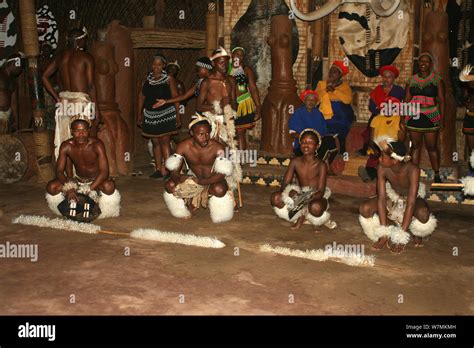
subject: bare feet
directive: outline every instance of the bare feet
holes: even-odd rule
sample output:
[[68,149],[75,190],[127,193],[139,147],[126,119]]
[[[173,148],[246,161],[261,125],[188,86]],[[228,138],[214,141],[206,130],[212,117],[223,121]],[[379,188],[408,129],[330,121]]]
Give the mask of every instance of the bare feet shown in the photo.
[[389,237],[385,237],[387,236],[379,238],[377,242],[375,242],[372,246],[372,250],[379,250],[384,246],[387,244],[388,238]]
[[404,250],[405,246],[405,244],[392,244],[390,247],[390,251],[395,254],[399,254]]
[[292,230],[296,230],[300,228],[304,222],[305,221],[305,217],[304,216],[300,216],[296,222],[291,228]]
[[414,240],[415,246],[416,247],[420,248],[424,246],[423,242],[423,238],[414,236]]
[[194,215],[197,211],[200,208],[198,207],[194,207],[192,203],[189,203],[188,206],[188,208],[192,215]]

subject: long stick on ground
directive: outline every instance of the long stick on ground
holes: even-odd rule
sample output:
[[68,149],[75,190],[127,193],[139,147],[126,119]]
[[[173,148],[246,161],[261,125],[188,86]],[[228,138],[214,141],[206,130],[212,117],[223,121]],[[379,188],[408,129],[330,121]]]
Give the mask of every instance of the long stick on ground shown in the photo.
[[241,208],[243,207],[242,198],[241,191],[240,182],[237,182],[237,187],[239,202],[239,207]]
[[42,227],[73,231],[91,234],[104,234],[139,239],[157,241],[167,243],[171,243],[210,248],[222,248],[226,245],[216,238],[173,232],[168,232],[152,229],[134,229],[131,233],[103,230],[101,226],[89,223],[82,223],[61,218],[56,218],[52,219],[44,216],[25,215],[21,215],[13,220],[13,224],[19,224]]

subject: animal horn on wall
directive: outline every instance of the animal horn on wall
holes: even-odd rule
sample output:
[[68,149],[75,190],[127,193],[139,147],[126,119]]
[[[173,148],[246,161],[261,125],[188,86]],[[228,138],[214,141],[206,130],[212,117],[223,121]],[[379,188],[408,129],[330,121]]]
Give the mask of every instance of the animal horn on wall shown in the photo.
[[396,10],[399,7],[401,0],[371,0],[370,3],[371,8],[372,8],[376,15],[383,17],[387,17],[392,15]]
[[317,10],[311,12],[306,14],[302,12],[297,8],[296,4],[296,0],[290,0],[290,5],[291,9],[295,16],[302,20],[307,21],[313,21],[318,20],[330,14],[338,8],[341,4],[348,3],[369,4],[377,15],[382,17],[386,17],[392,15],[396,10],[400,4],[400,0],[329,0]]
[[329,0],[323,5],[318,9],[307,14],[304,13],[299,10],[296,5],[296,0],[290,0],[290,6],[292,11],[295,15],[298,18],[305,21],[313,21],[318,20],[328,15],[337,9],[343,2],[342,0]]

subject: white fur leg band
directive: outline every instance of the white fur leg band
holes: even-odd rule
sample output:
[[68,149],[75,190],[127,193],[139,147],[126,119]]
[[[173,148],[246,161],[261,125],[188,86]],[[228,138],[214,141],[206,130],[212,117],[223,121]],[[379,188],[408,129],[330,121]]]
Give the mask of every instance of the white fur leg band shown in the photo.
[[168,170],[173,171],[177,170],[181,167],[183,159],[183,156],[179,155],[180,154],[175,153],[166,160],[165,165]]
[[307,213],[305,217],[309,222],[315,226],[320,226],[326,224],[330,219],[331,215],[326,209],[321,216],[317,217],[309,213]]
[[418,219],[414,218],[413,219],[409,227],[410,230],[412,234],[418,237],[422,238],[430,235],[433,233],[437,226],[437,220],[433,214],[430,214],[429,220],[425,223],[421,223]]
[[228,176],[232,175],[233,167],[233,162],[223,157],[217,157],[214,163],[214,172]]
[[59,212],[58,207],[58,206],[65,198],[64,194],[60,193],[55,195],[52,195],[48,193],[46,193],[45,196],[47,202],[50,209],[56,214],[61,216],[62,214]]
[[461,180],[464,186],[463,191],[464,195],[474,196],[474,177],[463,177]]
[[180,198],[175,197],[174,195],[165,191],[163,195],[165,203],[172,216],[173,216],[177,218],[190,218],[191,214],[186,205],[184,200]]
[[213,196],[209,199],[209,207],[211,219],[213,223],[218,223],[230,221],[233,217],[234,211],[234,200],[232,194],[228,191],[223,197],[219,197]]
[[120,214],[120,208],[121,196],[118,190],[116,189],[110,196],[102,192],[98,199],[98,202],[101,213],[98,217],[100,220],[101,218],[118,217]]
[[472,150],[471,153],[470,158],[470,162],[471,168],[473,168],[474,170],[474,150]]
[[273,209],[276,215],[280,218],[290,222],[296,222],[301,215],[303,214],[303,210],[301,210],[297,213],[290,219],[289,216],[289,210],[287,205],[286,204],[283,208],[273,207]]
[[399,244],[406,245],[410,240],[410,234],[402,229],[401,227],[395,226],[389,226],[388,228],[390,232],[390,242],[394,244],[401,245]]
[[361,215],[359,215],[359,221],[363,230],[364,234],[373,242],[377,242],[380,237],[377,236],[380,235],[375,233],[375,229],[380,226],[380,222],[379,218],[377,214],[375,214],[372,216],[374,217],[366,218]]

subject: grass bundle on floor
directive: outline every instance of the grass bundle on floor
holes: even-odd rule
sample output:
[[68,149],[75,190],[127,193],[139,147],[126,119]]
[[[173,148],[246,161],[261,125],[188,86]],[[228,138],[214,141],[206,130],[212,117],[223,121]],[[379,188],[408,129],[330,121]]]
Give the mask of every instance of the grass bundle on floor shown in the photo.
[[185,234],[170,232],[165,232],[157,230],[151,229],[136,229],[131,232],[130,236],[134,238],[157,241],[168,243],[172,243],[209,248],[221,248],[225,247],[225,244],[215,238],[192,235],[193,234]]
[[284,247],[272,247],[270,244],[260,245],[260,251],[274,253],[282,255],[295,257],[318,261],[326,261],[330,260],[344,263],[351,266],[361,266],[363,267],[368,266],[373,267],[375,264],[375,257],[372,255],[367,256],[355,253],[347,253],[330,250],[316,249],[318,250],[308,250],[304,251],[296,249],[291,249]]
[[48,228],[67,230],[85,233],[93,234],[97,234],[101,230],[100,226],[88,223],[82,223],[74,221],[61,218],[50,218],[42,216],[30,215],[21,215],[12,221],[15,224],[19,224],[42,227],[50,227]]

